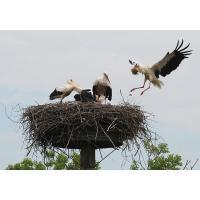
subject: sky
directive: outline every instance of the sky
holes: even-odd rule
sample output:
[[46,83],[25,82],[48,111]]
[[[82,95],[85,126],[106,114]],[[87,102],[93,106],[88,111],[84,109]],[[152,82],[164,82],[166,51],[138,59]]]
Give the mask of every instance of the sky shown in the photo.
[[[75,80],[84,88],[91,88],[95,79],[105,72],[109,75],[113,90],[113,98],[112,103],[117,104],[122,101],[119,90],[121,89],[125,98],[129,101],[141,106],[143,110],[154,114],[153,118],[152,129],[164,139],[161,140],[168,144],[171,152],[181,154],[184,160],[190,160],[195,161],[200,155],[200,128],[199,124],[200,114],[199,104],[200,100],[199,88],[200,82],[199,76],[200,70],[199,64],[200,46],[199,31],[0,31],[0,67],[1,71],[0,84],[0,157],[0,169],[5,169],[7,165],[21,161],[26,155],[25,146],[22,131],[17,124],[8,119],[9,115],[15,119],[19,118],[20,113],[15,112],[17,106],[24,107],[37,104],[50,103],[49,94],[53,91],[55,87],[61,85],[71,78]],[[127,59],[131,59],[141,64],[150,65],[158,61],[169,51],[173,51],[176,45],[178,39],[184,39],[184,45],[191,43],[190,48],[194,50],[193,54],[182,62],[178,69],[165,78],[161,76],[160,80],[164,81],[164,87],[160,89],[153,87],[141,97],[139,91],[135,91],[132,97],[129,96],[130,89],[142,85],[143,81],[143,75],[133,76],[130,71],[130,65]],[[122,165],[124,159],[120,151],[116,151],[101,163],[102,169],[128,169],[129,163]],[[104,156],[112,150],[103,150]],[[64,100],[73,100],[72,95]],[[195,169],[200,169],[200,165],[198,162]]]

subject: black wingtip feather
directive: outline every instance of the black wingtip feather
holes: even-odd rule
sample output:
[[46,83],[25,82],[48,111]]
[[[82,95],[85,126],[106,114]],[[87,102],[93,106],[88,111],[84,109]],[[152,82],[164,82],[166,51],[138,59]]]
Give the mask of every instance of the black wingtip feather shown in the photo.
[[188,48],[190,46],[190,42],[187,46],[180,50],[179,51],[181,52]]
[[185,56],[186,55],[191,55],[193,53],[184,53],[183,55]]
[[175,48],[175,50],[176,50],[179,44],[179,39]]
[[189,51],[180,52],[183,53],[190,53],[194,50],[187,50]]
[[184,41],[183,42],[183,38],[181,42],[181,43],[177,49],[176,48],[177,52],[182,46]]
[[[187,46],[183,47],[181,46],[183,46],[183,44],[184,40],[182,39],[181,43],[178,41],[180,40],[178,40],[175,50],[171,53],[172,57],[170,58],[169,59],[161,69],[159,72],[159,75],[161,75],[165,77],[165,76],[169,74],[179,66],[183,59],[188,58],[190,54],[191,55],[193,50],[187,50],[188,46],[189,48],[190,42]],[[158,78],[156,73],[155,72],[156,77]],[[182,49],[180,48],[182,47]],[[168,56],[167,54],[166,56]]]

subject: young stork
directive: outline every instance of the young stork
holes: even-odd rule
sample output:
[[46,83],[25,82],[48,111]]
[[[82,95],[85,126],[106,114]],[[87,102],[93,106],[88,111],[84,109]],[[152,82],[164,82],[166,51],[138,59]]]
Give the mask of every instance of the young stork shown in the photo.
[[58,98],[62,99],[60,101],[61,104],[62,102],[62,101],[65,97],[70,95],[72,91],[76,91],[76,92],[80,93],[82,90],[76,82],[71,79],[67,81],[68,82],[63,85],[64,86],[56,87],[55,90],[50,94],[49,98],[50,100],[54,100],[54,99]]
[[94,99],[92,93],[90,91],[92,90],[88,89],[84,89],[78,94],[74,95],[74,97],[75,101],[82,102],[94,102]]
[[145,76],[144,80],[144,84],[140,87],[134,88],[129,91],[132,92],[137,89],[144,88],[145,86],[146,81],[149,80],[149,86],[141,92],[141,95],[143,95],[143,93],[149,89],[150,89],[151,83],[159,88],[163,85],[162,81],[158,80],[159,76],[160,75],[164,77],[171,73],[173,70],[177,69],[177,68],[183,59],[188,58],[188,55],[190,55],[192,50],[186,50],[189,46],[191,44],[189,44],[185,47],[181,49],[181,48],[183,44],[183,39],[180,45],[179,44],[179,39],[176,46],[176,47],[173,52],[169,53],[169,51],[161,60],[150,67],[144,67],[140,65],[135,63],[130,60],[129,61],[131,65],[135,65],[131,68],[131,72],[135,75],[139,73],[143,74]]
[[107,74],[104,72],[101,77],[100,77],[94,82],[93,87],[93,94],[95,101],[100,102],[102,102],[102,96],[105,100],[105,104],[106,103],[106,99],[107,97],[110,102],[112,98],[112,90],[111,86],[110,81]]

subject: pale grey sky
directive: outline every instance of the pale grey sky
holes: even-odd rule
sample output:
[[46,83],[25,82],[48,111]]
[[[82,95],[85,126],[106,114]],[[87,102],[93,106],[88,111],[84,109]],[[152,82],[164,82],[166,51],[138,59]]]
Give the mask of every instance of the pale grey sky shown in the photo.
[[[0,139],[0,169],[4,169],[9,163],[14,163],[19,161],[23,158],[25,154],[21,132],[16,125],[9,121],[5,115],[5,105],[9,113],[18,103],[22,107],[36,104],[35,101],[42,103],[50,102],[48,99],[49,94],[55,87],[64,83],[67,79],[72,78],[78,82],[83,88],[91,88],[94,80],[105,71],[109,74],[113,90],[113,103],[119,103],[121,99],[119,92],[120,88],[126,97],[131,101],[143,107],[143,109],[154,114],[154,119],[153,130],[163,137],[168,144],[172,152],[181,154],[185,160],[200,158],[200,128],[199,124],[200,115],[199,104],[200,100],[199,89],[200,81],[199,77],[200,71],[199,63],[200,47],[199,31],[0,31],[0,66],[1,70],[0,87],[1,91],[0,96],[0,118],[1,122]],[[133,97],[128,97],[128,93],[131,88],[142,84],[144,78],[140,75],[134,77],[130,72],[130,65],[127,60],[131,58],[140,63],[145,64],[153,64],[162,58],[168,51],[172,51],[175,48],[177,40],[183,38],[186,44],[190,42],[190,48],[194,50],[193,54],[187,59],[183,61],[178,69],[165,78],[161,78],[165,85],[161,90],[153,88],[140,97],[140,92],[135,92]],[[121,169],[121,152],[116,152],[102,163],[103,169]],[[196,168],[200,169],[199,163]]]

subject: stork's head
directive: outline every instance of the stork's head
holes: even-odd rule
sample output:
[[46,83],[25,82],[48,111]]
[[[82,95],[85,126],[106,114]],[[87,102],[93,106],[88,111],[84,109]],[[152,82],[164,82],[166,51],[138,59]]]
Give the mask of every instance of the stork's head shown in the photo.
[[78,85],[73,79],[69,79],[67,82],[68,84],[73,85]]
[[131,68],[131,72],[135,75],[137,75],[139,71],[140,66],[136,63],[130,60],[129,59],[129,63],[134,67]]
[[71,79],[70,78],[67,82],[68,84],[72,84],[74,81]]

